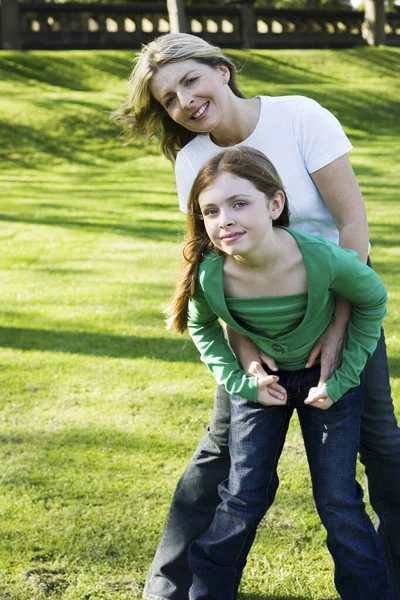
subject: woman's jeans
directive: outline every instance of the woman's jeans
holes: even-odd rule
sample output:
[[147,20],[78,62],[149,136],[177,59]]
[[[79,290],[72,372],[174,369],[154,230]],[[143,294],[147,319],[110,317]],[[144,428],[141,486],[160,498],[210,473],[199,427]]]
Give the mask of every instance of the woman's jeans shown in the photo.
[[[162,537],[148,575],[143,596],[149,600],[187,600],[189,588],[192,582],[192,575],[188,563],[188,550],[191,542],[201,537],[211,524],[220,501],[218,486],[228,478],[230,465],[228,435],[230,419],[229,398],[224,389],[218,388],[212,420],[192,459],[177,486]],[[398,596],[400,600],[400,433],[393,410],[393,403],[390,395],[389,374],[383,333],[375,352],[365,367],[363,384],[364,408],[361,421],[360,458],[365,467],[371,504],[379,519],[378,531],[385,547],[387,561],[396,585]]]
[[314,499],[322,522],[327,531],[327,544],[335,565],[335,583],[342,600],[392,600],[394,596],[382,546],[372,524],[365,511],[362,489],[356,481],[356,464],[360,435],[360,426],[363,398],[360,388],[353,388],[327,411],[303,404],[310,388],[318,384],[319,367],[294,371],[279,371],[280,382],[288,393],[287,405],[267,407],[249,402],[238,396],[232,396],[229,444],[231,463],[229,478],[219,486],[220,503],[210,527],[202,537],[191,544],[189,552],[189,563],[193,573],[193,583],[189,592],[189,600],[232,600],[236,597],[241,577],[259,522],[273,502],[278,486],[277,467],[293,411],[297,408],[311,474]]

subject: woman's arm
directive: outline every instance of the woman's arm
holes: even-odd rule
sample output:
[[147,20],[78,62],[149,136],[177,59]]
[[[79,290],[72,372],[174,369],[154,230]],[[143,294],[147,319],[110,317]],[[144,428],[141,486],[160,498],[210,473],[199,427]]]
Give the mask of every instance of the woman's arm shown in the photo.
[[362,262],[366,263],[369,249],[369,232],[364,201],[356,178],[348,157],[344,155],[310,175],[325,202],[339,231],[339,245],[343,248],[355,250],[358,254]]
[[[325,202],[339,231],[339,245],[343,248],[355,250],[363,262],[367,261],[369,245],[369,233],[365,206],[357,180],[347,155],[344,155],[310,175],[313,180]],[[351,304],[342,297],[338,297],[335,315],[330,325],[315,345],[309,356],[307,367],[311,367],[315,362],[318,356],[321,356],[321,369],[320,384],[326,381],[340,364],[342,356],[342,351],[346,341],[348,323],[351,316]]]

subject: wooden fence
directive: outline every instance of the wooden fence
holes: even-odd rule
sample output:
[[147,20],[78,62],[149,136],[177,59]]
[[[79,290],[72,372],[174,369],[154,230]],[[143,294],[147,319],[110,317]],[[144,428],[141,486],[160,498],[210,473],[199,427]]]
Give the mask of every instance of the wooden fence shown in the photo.
[[[97,4],[18,2],[14,0],[1,0],[0,30],[1,34],[1,49],[135,49],[150,41],[156,36],[169,31],[168,15],[165,3],[115,4]],[[364,43],[362,33],[364,13],[356,11],[257,9],[248,2],[224,5],[187,6],[186,11],[189,31],[220,47],[241,48],[333,48],[350,47]],[[400,47],[400,13],[387,13],[386,18],[386,44]]]

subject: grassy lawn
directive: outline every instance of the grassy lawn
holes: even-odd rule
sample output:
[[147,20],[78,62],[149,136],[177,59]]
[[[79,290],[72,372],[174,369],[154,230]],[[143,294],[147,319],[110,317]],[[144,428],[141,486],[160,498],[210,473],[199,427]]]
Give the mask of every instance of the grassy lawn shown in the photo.
[[[67,600],[138,599],[163,525],[174,487],[209,420],[215,383],[198,359],[191,340],[164,332],[162,311],[171,293],[184,218],[178,211],[172,170],[154,142],[144,141],[125,148],[107,114],[123,101],[132,53],[121,51],[0,53],[1,187],[0,407],[0,600],[63,599]],[[400,230],[398,153],[400,101],[400,48],[360,48],[343,51],[234,51],[230,53],[242,67],[241,81],[246,94],[302,94],[314,97],[338,116],[354,145],[351,158],[368,206],[374,266],[387,284],[390,300],[385,324],[397,413],[400,417],[400,274]],[[241,587],[243,600],[322,600],[335,597],[331,560],[324,546],[325,534],[315,513],[299,427],[294,418],[280,466],[281,483],[276,502],[262,523]]]

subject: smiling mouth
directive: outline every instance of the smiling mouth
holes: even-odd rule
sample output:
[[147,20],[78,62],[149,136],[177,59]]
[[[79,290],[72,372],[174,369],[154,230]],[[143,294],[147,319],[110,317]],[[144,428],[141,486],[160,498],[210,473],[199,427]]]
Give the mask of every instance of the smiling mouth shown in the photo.
[[195,120],[202,116],[208,108],[209,106],[209,101],[208,101],[200,107],[197,111],[190,116],[190,119]]
[[227,234],[223,236],[220,236],[220,240],[225,243],[228,243],[233,242],[241,238],[244,234],[244,232],[236,232],[238,233],[233,233]]

